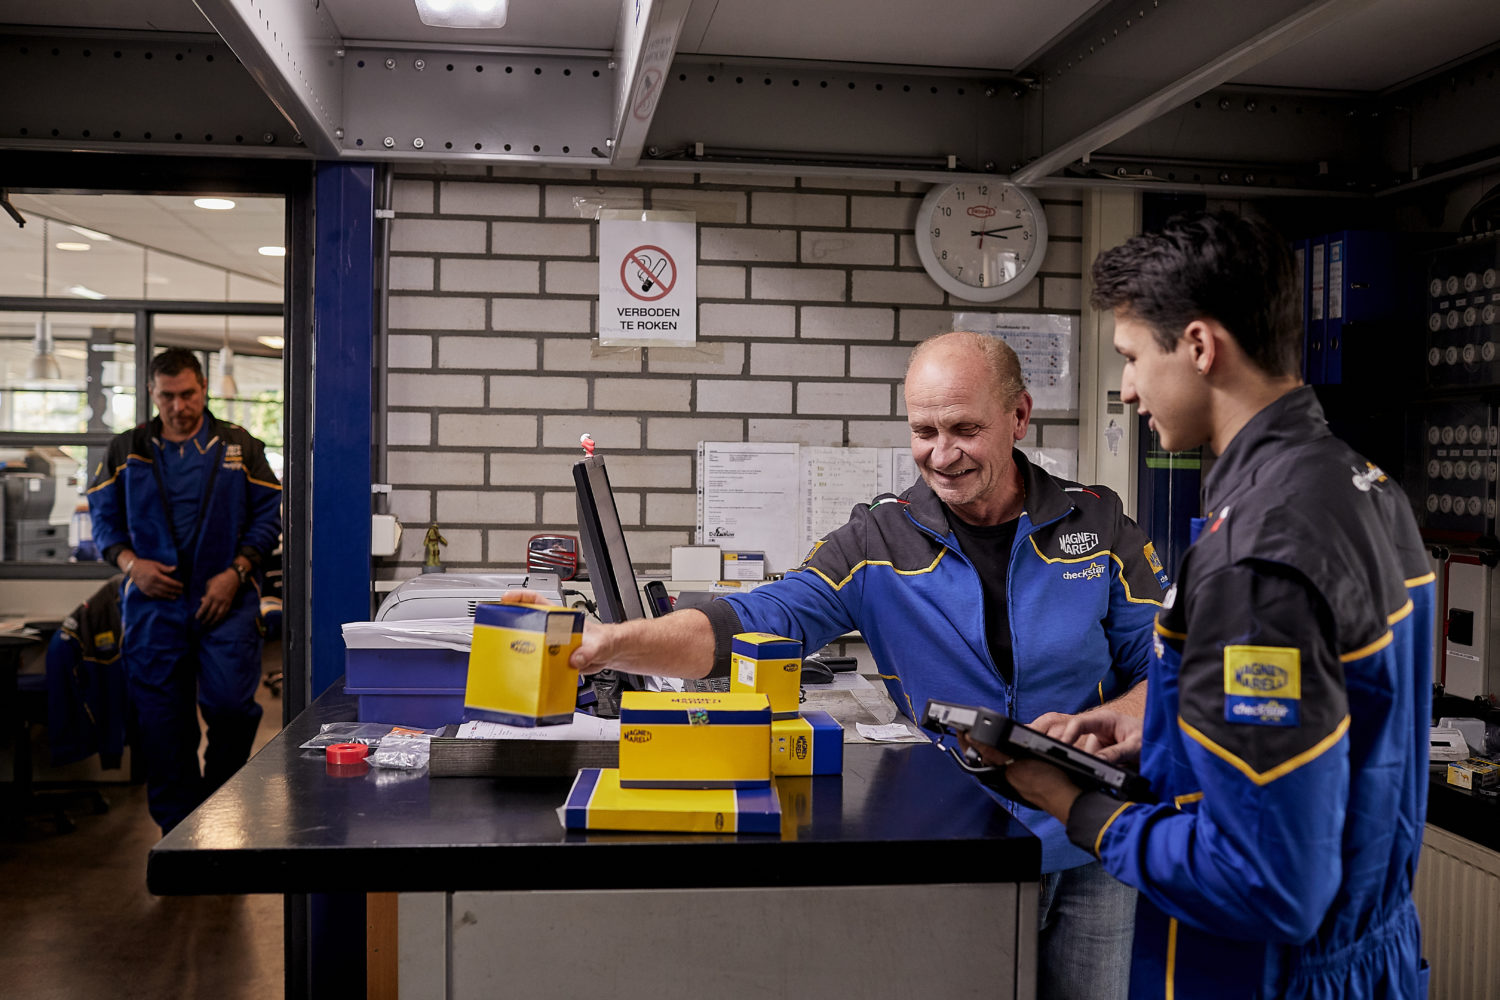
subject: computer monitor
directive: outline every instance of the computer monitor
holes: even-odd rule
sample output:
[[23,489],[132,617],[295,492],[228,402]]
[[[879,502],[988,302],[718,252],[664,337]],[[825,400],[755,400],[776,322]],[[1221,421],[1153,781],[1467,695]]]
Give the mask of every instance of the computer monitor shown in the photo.
[[600,619],[605,622],[619,622],[646,617],[643,604],[602,456],[592,456],[574,463],[573,472],[576,488],[579,529],[591,584]]

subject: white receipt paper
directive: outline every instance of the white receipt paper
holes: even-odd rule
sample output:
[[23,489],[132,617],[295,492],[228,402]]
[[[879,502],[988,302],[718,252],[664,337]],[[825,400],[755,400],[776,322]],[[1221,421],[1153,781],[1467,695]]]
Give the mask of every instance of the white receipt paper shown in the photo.
[[869,725],[861,723],[856,723],[856,731],[864,738],[873,742],[926,742],[930,739],[919,734],[903,723],[896,722],[882,725]]
[[619,719],[603,719],[575,712],[572,722],[564,725],[529,727],[518,727],[486,721],[474,721],[463,723],[456,733],[458,738],[500,740],[618,740],[620,733]]

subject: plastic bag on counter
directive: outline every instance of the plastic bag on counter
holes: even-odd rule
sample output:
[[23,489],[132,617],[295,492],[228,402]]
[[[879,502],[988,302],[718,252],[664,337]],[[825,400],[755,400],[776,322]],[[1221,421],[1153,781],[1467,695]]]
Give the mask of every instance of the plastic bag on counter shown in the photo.
[[386,736],[397,735],[422,736],[425,740],[441,732],[441,729],[423,730],[381,723],[338,722],[322,724],[319,734],[300,745],[301,749],[321,749],[336,743],[359,743],[377,746]]
[[430,755],[430,734],[399,729],[382,738],[368,758],[370,764],[377,767],[410,770],[426,768]]

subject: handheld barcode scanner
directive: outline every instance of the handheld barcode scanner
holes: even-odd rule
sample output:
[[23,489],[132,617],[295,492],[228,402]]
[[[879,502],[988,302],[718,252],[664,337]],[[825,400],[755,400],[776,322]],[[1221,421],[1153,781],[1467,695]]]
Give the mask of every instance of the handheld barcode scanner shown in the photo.
[[[928,699],[920,725],[938,735],[965,735],[970,742],[994,748],[1014,758],[1034,758],[1061,768],[1076,784],[1085,789],[1102,791],[1118,799],[1148,803],[1157,801],[1146,779],[1134,771],[1115,765],[1028,727],[1001,713],[986,708]],[[1004,767],[988,766],[969,761],[955,749],[933,740],[959,763],[961,767],[1007,798],[1036,808],[1020,796],[1004,777]]]

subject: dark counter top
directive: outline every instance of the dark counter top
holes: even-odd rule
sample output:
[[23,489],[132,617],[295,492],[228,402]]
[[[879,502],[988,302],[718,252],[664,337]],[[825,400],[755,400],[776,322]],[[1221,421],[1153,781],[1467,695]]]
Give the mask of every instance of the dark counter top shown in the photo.
[[330,775],[321,751],[299,749],[325,723],[355,719],[355,700],[338,683],[281,732],[237,774],[150,852],[147,885],[154,894],[375,892],[404,891],[671,888],[1035,881],[1040,865],[1040,843],[931,744],[845,745],[844,775],[784,780],[782,836],[568,832],[556,816],[572,779],[430,778],[425,774],[375,768],[352,777]]
[[1488,795],[1450,785],[1446,781],[1446,765],[1440,770],[1434,767],[1428,795],[1427,822],[1450,833],[1495,851],[1500,851],[1500,796]]

